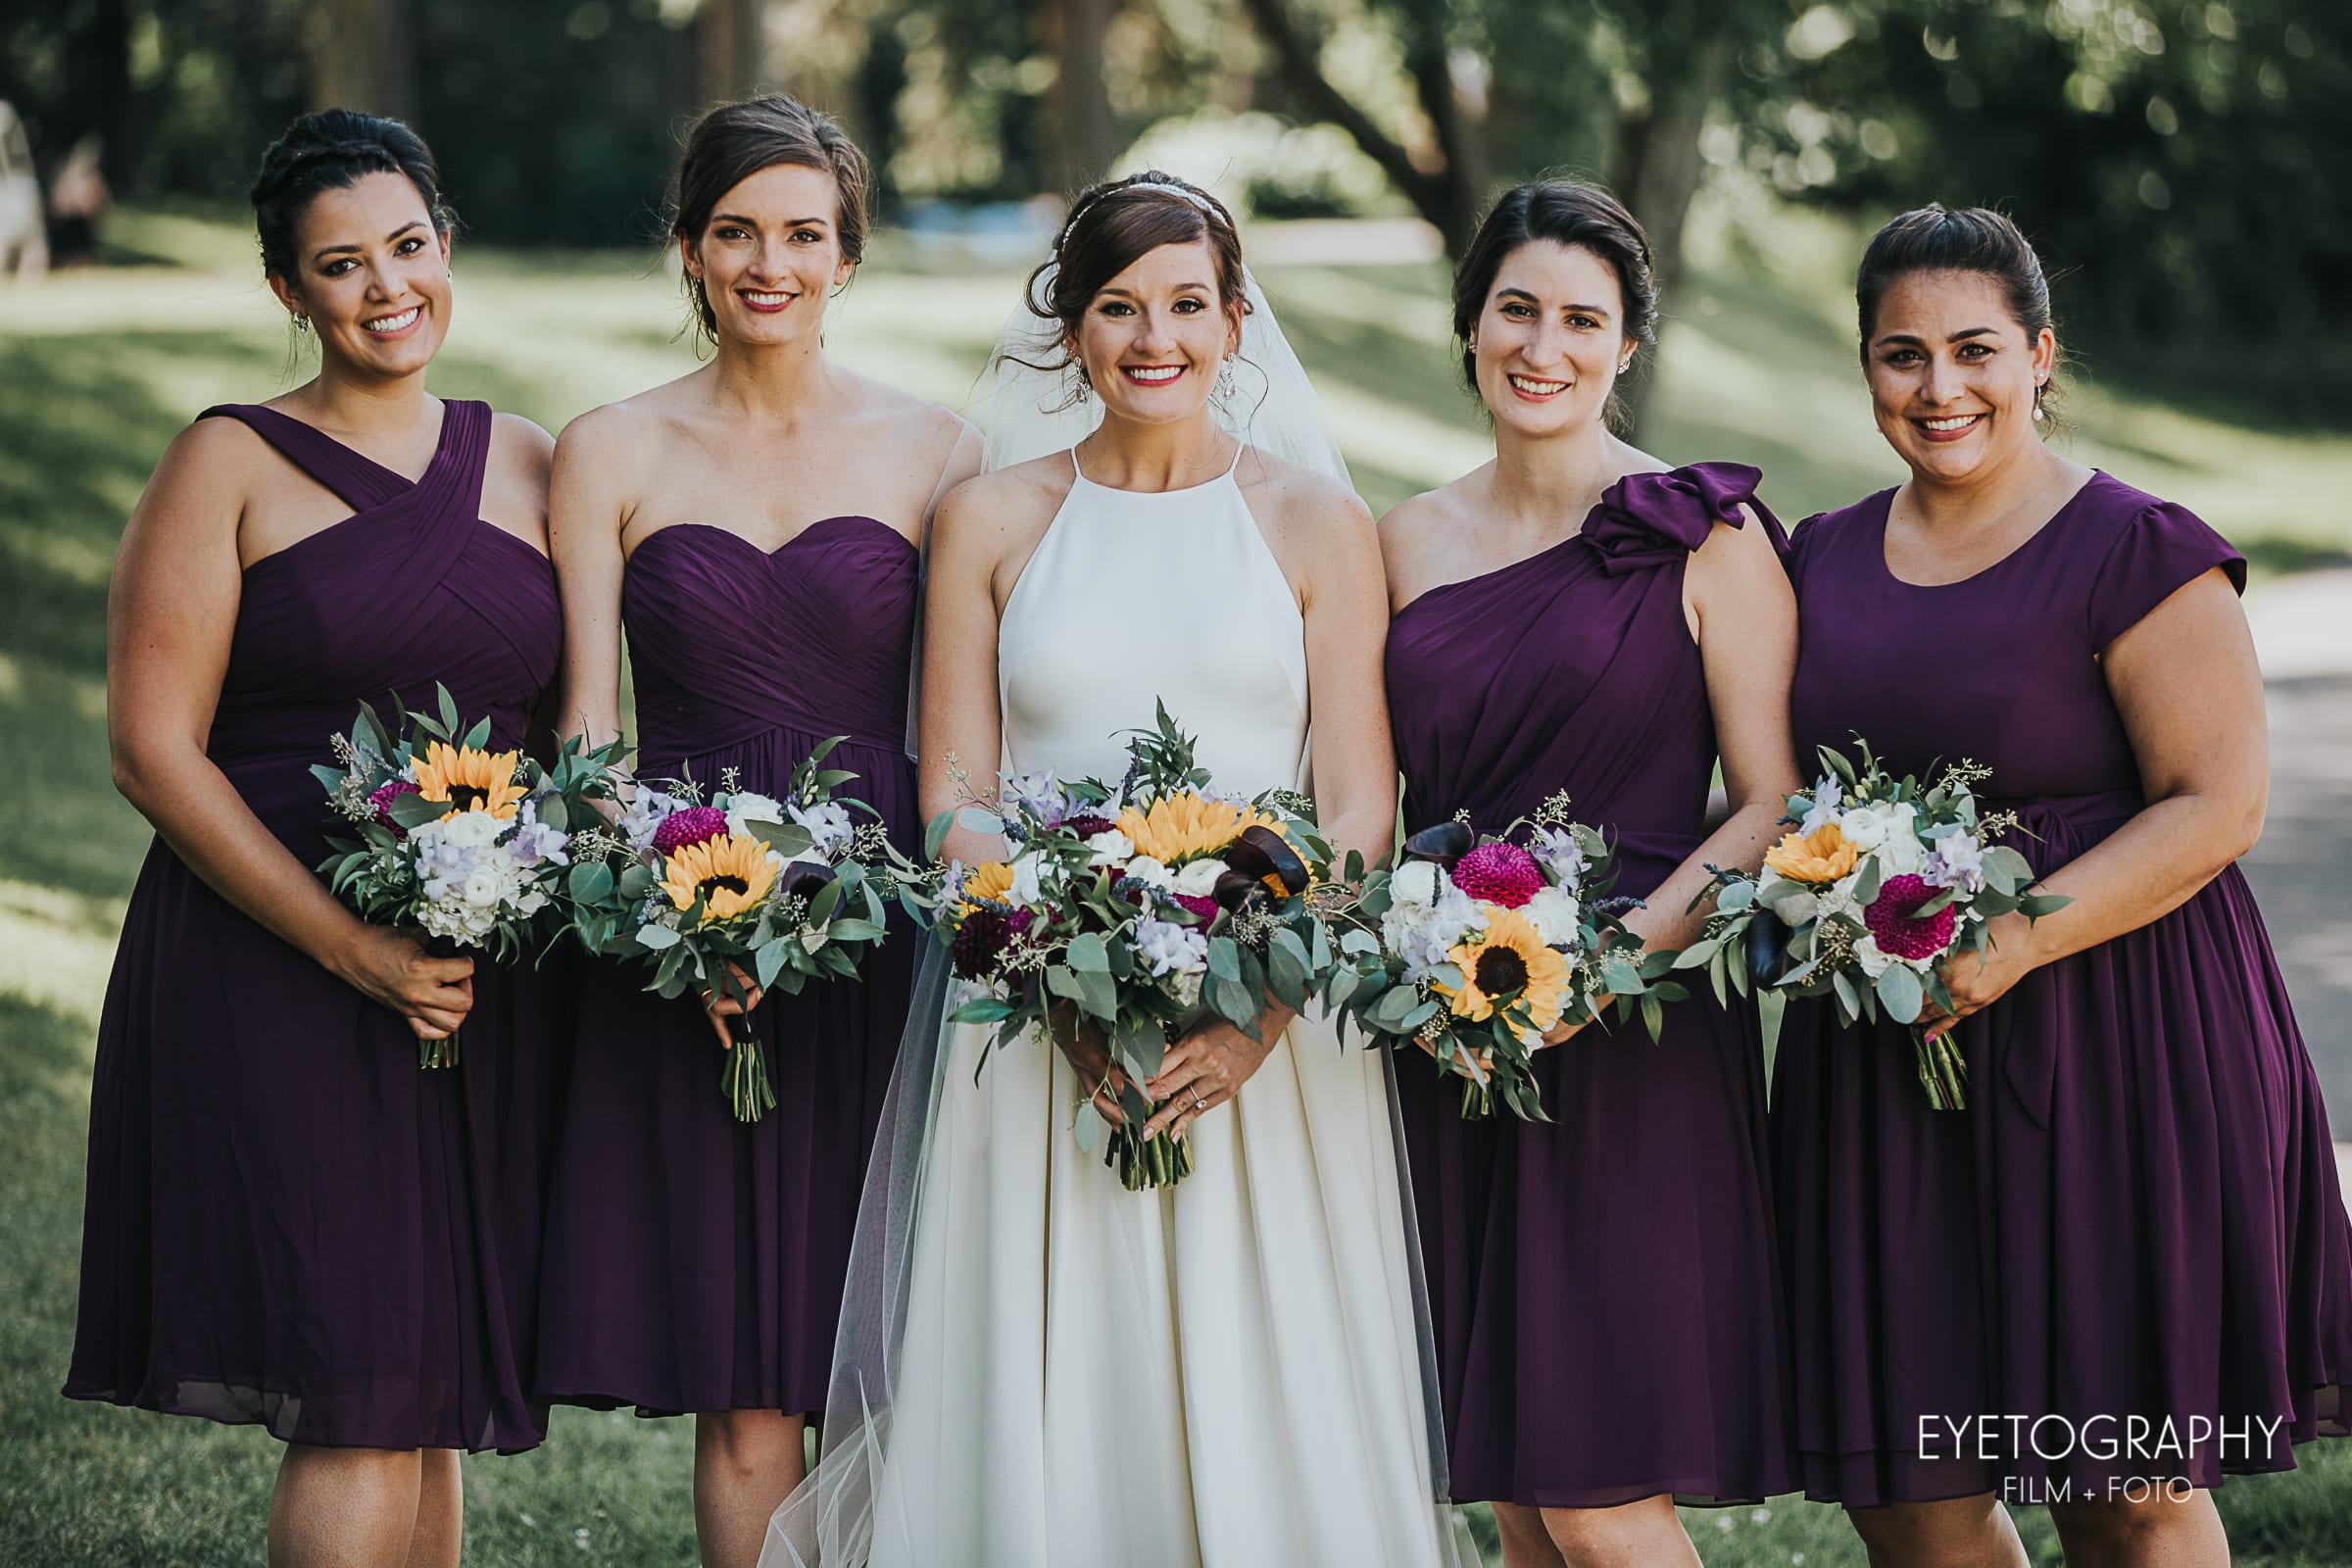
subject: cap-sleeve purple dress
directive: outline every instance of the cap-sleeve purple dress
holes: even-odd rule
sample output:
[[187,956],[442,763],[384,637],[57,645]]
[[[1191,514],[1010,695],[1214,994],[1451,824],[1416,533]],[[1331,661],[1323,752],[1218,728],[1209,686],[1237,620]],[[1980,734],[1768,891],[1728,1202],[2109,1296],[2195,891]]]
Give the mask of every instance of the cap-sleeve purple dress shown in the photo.
[[[894,911],[890,938],[868,954],[859,981],[811,982],[798,997],[772,993],[752,1015],[778,1104],[756,1124],[737,1123],[720,1089],[721,1049],[698,1002],[647,994],[643,968],[600,963],[590,975],[564,1121],[547,1251],[539,1391],[562,1402],[636,1406],[646,1414],[759,1408],[803,1412],[822,1409],[864,1167],[906,1015],[917,936]],[[829,736],[848,735],[826,763],[859,775],[844,792],[868,804],[900,846],[919,843],[915,786],[905,747],[919,572],[918,551],[904,535],[872,517],[838,516],[811,523],[771,555],[725,528],[696,523],[663,526],[637,545],[625,568],[622,609],[634,673],[640,777],[690,777],[714,790],[731,767],[745,789],[780,793],[795,765]]]
[[[1546,1507],[1606,1507],[1664,1493],[1730,1501],[1791,1488],[1778,1265],[1770,1201],[1760,1048],[1751,1013],[1721,1009],[1705,990],[1669,1011],[1662,1040],[1653,1045],[1639,1026],[1589,1029],[1535,1058],[1548,1124],[1460,1118],[1458,1089],[1416,1055],[1398,1058],[1397,1078],[1434,1317],[1454,1495]],[[1717,749],[1701,661],[1681,603],[1686,564],[1717,520],[1741,526],[1749,503],[1779,542],[1780,527],[1755,500],[1757,469],[1706,464],[1624,479],[1609,490],[1576,536],[1519,564],[1426,592],[1394,617],[1386,650],[1389,698],[1410,829],[1467,812],[1479,831],[1495,832],[1564,788],[1577,818],[1602,828],[1616,845],[1619,893],[1651,892],[1700,842]]]
[[[1795,1340],[1801,1456],[1808,1494],[1856,1506],[1944,1498],[2003,1488],[2032,1502],[2062,1481],[2079,1496],[2127,1478],[2182,1476],[2195,1485],[2293,1466],[2292,1444],[2344,1426],[2326,1413],[2352,1373],[2352,1246],[2317,1084],[2248,883],[2232,865],[2178,909],[2116,939],[2038,969],[1957,1030],[1971,1074],[1966,1112],[1929,1110],[1900,1027],[1839,1031],[1833,1010],[1792,1004],[1776,1070],[1774,1143]],[[1800,601],[1802,651],[1791,703],[1800,760],[1861,733],[1898,774],[1968,757],[1989,766],[1986,807],[2017,809],[2027,834],[2015,844],[2045,876],[2096,846],[2144,807],[2140,774],[2097,656],[2178,589],[2218,565],[2242,587],[2243,559],[2196,516],[2100,473],[2015,553],[1974,576],[1938,587],[1905,584],[1886,568],[1884,544],[1891,490],[1807,522],[1788,563]],[[2233,1423],[2185,1456],[2158,1450],[2163,1422],[2188,1437],[2192,1418]],[[2048,1420],[2038,1441],[2010,1446],[2017,1418]],[[1971,1456],[1959,1459],[1946,1421],[1962,1423]],[[1976,1455],[1988,1422],[1999,1459]],[[2147,1441],[2130,1441],[2132,1417],[2153,1423]]]
[[[265,1427],[279,1440],[327,1447],[525,1449],[542,1439],[546,1412],[526,1397],[548,1115],[569,1013],[561,979],[477,961],[461,1066],[420,1071],[407,1024],[244,915],[157,838],[130,898],[104,1008],[94,1071],[79,1317],[67,1396]],[[248,566],[207,754],[260,819],[307,867],[324,858],[333,818],[310,765],[331,762],[329,737],[347,731],[360,703],[429,705],[440,681],[468,717],[490,717],[497,746],[516,747],[561,657],[561,618],[552,565],[534,547],[478,517],[493,416],[485,404],[447,400],[439,449],[414,484],[291,416],[251,405],[206,411],[241,420],[356,511],[352,516]]]

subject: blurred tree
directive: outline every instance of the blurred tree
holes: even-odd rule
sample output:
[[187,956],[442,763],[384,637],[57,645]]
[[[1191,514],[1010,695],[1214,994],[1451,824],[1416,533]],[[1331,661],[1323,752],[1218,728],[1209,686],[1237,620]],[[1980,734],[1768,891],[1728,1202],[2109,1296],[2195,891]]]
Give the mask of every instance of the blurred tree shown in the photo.
[[305,22],[310,73],[309,99],[313,108],[342,107],[408,120],[416,119],[414,13],[409,0],[318,0]]
[[2178,395],[2221,395],[2300,422],[2342,419],[2352,397],[2352,217],[2343,200],[2342,157],[2352,145],[2352,7],[2286,0],[2063,0],[2031,9],[1948,0],[1851,0],[1812,6],[1757,52],[1759,74],[1780,85],[1758,115],[1746,159],[1788,195],[1844,210],[1882,212],[1929,201],[2002,205],[2030,231],[2059,281],[2056,301],[2071,343],[2138,382]]
[[1103,175],[1124,146],[1102,66],[1116,0],[1046,0],[1045,45],[1056,62],[1054,90],[1059,184],[1066,190],[1077,190]]
[[699,98],[704,105],[742,99],[767,89],[770,84],[765,56],[764,14],[769,8],[760,0],[700,0],[696,13]]

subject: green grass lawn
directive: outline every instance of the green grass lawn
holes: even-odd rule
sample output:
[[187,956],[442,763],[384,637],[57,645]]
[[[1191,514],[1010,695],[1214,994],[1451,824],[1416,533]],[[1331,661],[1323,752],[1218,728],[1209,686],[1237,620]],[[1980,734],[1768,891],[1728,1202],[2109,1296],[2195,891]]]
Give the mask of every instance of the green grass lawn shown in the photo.
[[[112,236],[128,253],[175,262],[64,276],[35,291],[0,291],[0,1565],[188,1567],[257,1562],[276,1446],[261,1434],[60,1400],[73,1318],[91,1041],[121,908],[149,834],[110,787],[104,735],[103,597],[119,528],[164,443],[207,403],[268,398],[299,376],[282,318],[252,271],[250,241],[233,224],[129,212]],[[1766,467],[1768,500],[1791,519],[1900,476],[1872,427],[1853,360],[1841,280],[1851,271],[1854,236],[1831,224],[1775,217],[1757,241],[1703,214],[1693,276],[1673,308],[1650,447],[1672,461],[1738,458]],[[644,256],[546,257],[460,252],[458,318],[434,384],[560,426],[573,415],[691,367],[668,278]],[[1263,280],[1325,396],[1363,492],[1376,509],[1456,475],[1488,455],[1476,412],[1452,378],[1440,271],[1433,266],[1277,269]],[[469,1558],[491,1564],[692,1563],[688,1425],[571,1411],[537,1453],[467,1461]],[[2191,505],[2274,567],[2334,558],[2351,546],[2352,439],[2276,436],[2086,387],[2077,392],[2075,455]],[[830,345],[848,363],[949,404],[962,404],[1018,283],[1014,273],[930,275],[893,269],[887,235],[866,272],[832,310]],[[2352,1445],[2337,1445],[2294,1476],[2233,1483],[2220,1494],[2242,1562],[2278,1568],[2352,1560]],[[1768,1508],[1690,1513],[1690,1528],[1710,1565],[1861,1565],[1862,1555],[1837,1511],[1785,1498]],[[2058,1560],[2044,1517],[2020,1515],[2037,1563]]]

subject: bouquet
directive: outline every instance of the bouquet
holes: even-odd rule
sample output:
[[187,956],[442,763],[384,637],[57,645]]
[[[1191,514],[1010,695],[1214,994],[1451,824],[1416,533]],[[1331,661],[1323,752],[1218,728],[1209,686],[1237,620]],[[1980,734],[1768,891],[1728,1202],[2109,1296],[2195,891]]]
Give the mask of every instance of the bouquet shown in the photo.
[[1766,856],[1761,875],[1711,867],[1715,911],[1677,966],[1707,968],[1719,999],[1728,980],[1744,995],[1751,969],[1762,984],[1758,997],[1768,1057],[1775,1049],[1787,998],[1834,995],[1844,1025],[1885,1013],[1911,1028],[1919,1079],[1933,1109],[1966,1107],[1966,1067],[1948,1031],[1931,1040],[1919,1021],[1930,1003],[1948,1013],[1953,1004],[1939,965],[1947,956],[1989,947],[1988,921],[2015,910],[2034,920],[2072,902],[2063,896],[2029,893],[2036,875],[2021,853],[1992,841],[2018,828],[2014,812],[1981,813],[1974,790],[1991,771],[1968,760],[1946,768],[1930,788],[1910,776],[1893,778],[1862,742],[1859,766],[1832,747],[1819,749],[1824,771],[1812,791],[1788,797],[1787,821],[1795,825]]
[[[1329,856],[1303,797],[1282,790],[1248,799],[1219,791],[1194,760],[1194,744],[1160,706],[1153,730],[1132,732],[1129,769],[1114,786],[1090,778],[1066,784],[1047,772],[1016,776],[931,822],[925,848],[935,861],[952,821],[1005,837],[1012,852],[1007,861],[941,868],[934,888],[935,927],[969,994],[951,1014],[955,1021],[996,1026],[982,1057],[1031,1034],[1050,1039],[1055,1012],[1104,1035],[1124,1123],[1109,1129],[1104,1159],[1130,1191],[1177,1184],[1193,1166],[1188,1142],[1139,1133],[1155,1108],[1138,1087],[1159,1071],[1166,1047],[1201,1017],[1219,1016],[1255,1041],[1268,997],[1301,1009],[1331,960],[1328,941],[1309,894],[1328,872]],[[1081,1149],[1090,1151],[1108,1125],[1091,1097],[1078,1108],[1074,1130]]]
[[1612,854],[1598,831],[1568,819],[1566,796],[1556,795],[1499,835],[1481,838],[1462,820],[1439,824],[1404,841],[1396,868],[1370,872],[1354,902],[1335,913],[1341,957],[1325,986],[1325,1002],[1338,1014],[1393,1048],[1410,1040],[1431,1052],[1442,1071],[1463,1078],[1462,1115],[1475,1118],[1492,1114],[1497,1101],[1523,1119],[1547,1121],[1532,1072],[1532,1054],[1561,1018],[1592,1020],[1604,999],[1615,997],[1621,1020],[1638,1008],[1653,1041],[1659,1033],[1663,1003],[1686,999],[1685,989],[1664,977],[1674,958],[1670,952],[1647,954],[1620,918],[1641,901],[1610,898]]
[[[569,742],[549,770],[515,751],[488,752],[489,720],[465,728],[447,688],[437,688],[437,714],[412,713],[402,705],[391,727],[365,704],[350,734],[331,738],[337,764],[313,767],[335,809],[357,836],[329,836],[330,856],[317,867],[334,893],[366,922],[413,931],[447,948],[478,948],[504,963],[523,951],[568,861],[571,825],[591,817],[613,748],[592,751]],[[460,1037],[454,1032],[440,1041],[418,1041],[420,1067],[453,1067],[461,1057]]]
[[[837,791],[858,775],[819,765],[842,738],[834,736],[796,766],[781,798],[743,789],[731,768],[706,805],[701,785],[689,779],[639,785],[615,822],[573,841],[573,867],[563,882],[564,924],[591,953],[640,959],[654,966],[647,989],[672,999],[692,988],[702,999],[750,1001],[748,982],[793,995],[816,978],[857,979],[860,954],[886,937],[885,906],[898,893],[899,859],[869,807]],[[731,1028],[722,1087],[736,1120],[754,1123],[776,1104],[758,1039]],[[852,806],[868,815],[863,824],[852,819]]]

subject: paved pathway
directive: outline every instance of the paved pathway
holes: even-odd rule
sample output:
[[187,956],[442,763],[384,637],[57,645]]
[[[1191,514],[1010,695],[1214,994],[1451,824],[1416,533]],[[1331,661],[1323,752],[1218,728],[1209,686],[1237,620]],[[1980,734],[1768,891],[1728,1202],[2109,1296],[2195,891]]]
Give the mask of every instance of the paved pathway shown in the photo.
[[2265,670],[2273,758],[2272,795],[2264,836],[2243,864],[2258,896],[2322,1084],[2348,1194],[2352,1194],[2352,567],[2275,579],[2250,593],[2246,604]]

